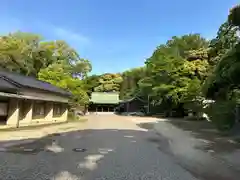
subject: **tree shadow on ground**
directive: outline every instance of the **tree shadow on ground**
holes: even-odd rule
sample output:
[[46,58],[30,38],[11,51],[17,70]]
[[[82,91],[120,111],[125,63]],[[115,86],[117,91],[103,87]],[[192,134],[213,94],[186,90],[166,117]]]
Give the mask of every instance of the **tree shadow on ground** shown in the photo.
[[[236,139],[240,136],[237,134],[229,134],[223,133],[217,130],[215,126],[210,122],[206,121],[188,121],[180,119],[172,118],[173,119],[168,119],[168,121],[162,122],[158,122],[159,126],[160,126],[167,123],[168,124],[172,125],[172,126],[182,130],[185,132],[190,133],[190,135],[204,143],[205,141],[205,145],[204,145],[197,147],[207,151],[213,151],[217,153],[229,153],[240,149],[240,144]],[[151,129],[155,126],[154,125],[153,123],[142,123],[144,124],[140,124],[140,127],[147,129]]]
[[[177,158],[172,155],[167,154],[169,144],[168,140],[160,137],[148,131],[109,129],[89,129],[55,134],[49,135],[39,139],[35,139],[33,142],[27,143],[23,140],[19,141],[18,145],[14,145],[6,149],[6,152],[0,152],[1,162],[0,175],[0,179],[11,180],[9,179],[27,180],[36,179],[63,180],[67,179],[72,180],[83,179],[87,180],[94,179],[140,179],[144,178],[153,179],[192,179],[191,174],[198,178],[202,178],[208,180],[223,179],[234,180],[240,174],[219,174],[212,169],[217,167],[210,167],[206,170],[200,170],[193,164],[182,164]],[[190,173],[175,173],[180,171],[180,165]],[[151,173],[153,169],[157,172]]]
[[[1,162],[5,166],[0,169],[0,179],[17,179],[21,180],[40,179],[52,179],[60,180],[64,179],[74,180],[83,178],[86,179],[94,179],[107,177],[110,179],[124,179],[127,173],[131,179],[131,169],[125,169],[133,167],[133,171],[137,169],[134,167],[137,162],[131,162],[131,160],[135,161],[134,154],[144,148],[146,150],[147,146],[143,146],[143,143],[137,142],[140,140],[150,142],[148,133],[143,131],[125,130],[112,129],[92,130],[85,130],[73,131],[65,133],[52,134],[39,139],[29,139],[26,144],[26,140],[14,141],[8,141],[7,143],[18,143],[18,145],[13,145],[7,148],[6,147],[6,152],[0,152]],[[143,164],[140,167],[139,172],[135,172],[134,179],[139,179],[142,171],[144,172],[145,165]],[[139,160],[140,164],[145,162],[148,155],[146,153],[146,157]],[[146,162],[147,167],[151,165]],[[7,142],[0,142],[0,144],[6,143]],[[153,179],[157,179],[158,177],[153,177]],[[149,157],[154,159],[156,157]],[[125,165],[129,167],[122,167]]]
[[232,132],[222,132],[216,129],[216,128],[211,122],[205,121],[170,121],[168,122],[175,126],[189,132],[195,136],[197,138],[205,140],[210,141],[212,142],[207,149],[211,149],[218,152],[231,152],[240,149],[240,143],[236,140],[239,138],[240,132],[230,133]]

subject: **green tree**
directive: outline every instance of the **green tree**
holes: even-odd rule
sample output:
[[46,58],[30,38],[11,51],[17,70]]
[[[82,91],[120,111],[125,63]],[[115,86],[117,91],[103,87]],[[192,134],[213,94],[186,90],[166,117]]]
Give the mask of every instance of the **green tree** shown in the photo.
[[89,100],[89,98],[87,92],[84,85],[84,81],[83,81],[76,77],[72,77],[71,72],[66,71],[65,66],[64,68],[63,64],[62,64],[57,63],[53,64],[44,69],[40,70],[39,74],[38,72],[38,77],[39,79],[50,83],[56,86],[64,89],[72,93],[73,94],[72,99],[71,101],[74,106],[87,104]]
[[129,99],[137,95],[138,96],[140,95],[140,91],[139,82],[142,78],[146,77],[146,68],[144,67],[140,67],[138,68],[134,68],[129,70],[122,73],[122,79],[123,79],[121,84],[120,93],[120,98],[123,99]]
[[38,35],[30,33],[17,32],[15,33],[9,34],[0,38],[0,67],[1,67],[10,71],[14,71],[25,75],[38,77],[39,79],[50,83],[64,89],[69,91],[73,94],[72,101],[73,104],[78,104],[82,105],[88,103],[88,99],[87,88],[84,83],[84,79],[88,75],[86,74],[92,70],[91,64],[88,60],[81,58],[77,52],[64,41],[60,40],[54,41],[44,41],[44,39]]
[[92,76],[88,76],[84,79],[84,83],[87,90],[88,95],[90,96],[93,91],[94,93],[94,89],[98,86],[100,85],[99,78],[101,76],[97,75],[90,75]]
[[239,49],[239,42],[240,38],[238,32],[239,32],[238,21],[239,15],[238,11],[240,10],[238,5],[231,10],[227,21],[223,24],[220,27],[217,34],[217,37],[212,40],[210,44],[209,53],[209,61],[211,65],[212,72],[209,76],[205,83],[203,88],[204,92],[208,98],[216,99],[220,98],[221,99],[228,99],[231,93],[231,89],[237,88],[236,75],[238,72],[239,66],[238,62],[239,56],[238,57]]
[[120,74],[113,74],[107,73],[102,75],[100,75],[98,80],[99,84],[99,85],[94,88],[94,91],[99,92],[119,92],[120,90],[120,85],[122,81],[122,78]]
[[17,32],[17,33],[10,34],[6,36],[2,36],[0,40],[0,59],[1,57],[0,66],[3,68],[7,69],[11,71],[15,71],[26,75],[31,75],[36,76],[37,72],[43,67],[46,67],[53,62],[52,53],[48,50],[50,49],[46,49],[40,45],[41,38],[37,35],[28,33]]
[[152,97],[154,104],[160,104],[164,101],[171,101],[171,109],[176,107],[185,100],[188,99],[190,88],[189,84],[197,83],[198,85],[204,80],[207,75],[208,64],[207,59],[207,50],[208,42],[198,34],[191,34],[178,37],[174,37],[165,44],[160,46],[155,50],[153,54],[146,62],[147,71],[150,76],[145,78],[141,80],[141,86],[145,88]]
[[229,14],[228,19],[229,23],[233,25],[234,26],[236,26],[240,27],[240,5],[237,5],[231,9]]
[[207,97],[215,100],[215,102],[208,107],[207,112],[212,121],[216,124],[219,129],[229,129],[234,125],[235,121],[235,115],[234,110],[236,103],[240,103],[240,90],[239,92],[240,84],[239,78],[240,70],[240,50],[239,35],[237,34],[239,31],[239,6],[232,9],[229,15],[227,22],[222,25],[219,29],[217,38],[214,39],[215,43],[211,44],[209,56],[210,61],[215,62],[212,68],[213,70],[205,82],[203,90]]
[[69,71],[71,71],[72,75],[77,76],[80,78],[84,78],[89,71],[91,71],[91,65],[89,61],[79,57],[78,53],[65,42],[60,40],[54,41],[43,41],[43,38],[38,35],[29,33],[20,32],[16,32],[0,38],[0,56],[1,60],[0,63],[0,67],[7,69],[11,71],[15,71],[25,75],[37,76],[38,73],[41,69],[46,68],[51,64],[58,62],[65,64]]
[[237,43],[239,39],[238,35],[237,34],[237,28],[233,26],[227,21],[221,25],[218,30],[217,35],[214,39],[211,40],[209,47],[209,62],[213,67],[213,69],[220,60],[226,53],[229,50],[234,47]]

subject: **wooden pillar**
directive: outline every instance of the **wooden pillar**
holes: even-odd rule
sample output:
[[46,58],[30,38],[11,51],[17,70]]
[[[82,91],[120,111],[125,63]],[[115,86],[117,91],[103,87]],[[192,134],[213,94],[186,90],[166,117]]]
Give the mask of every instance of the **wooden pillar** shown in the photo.
[[45,105],[44,109],[45,108],[46,115],[45,113],[45,118],[43,118],[47,121],[52,121],[53,119],[53,110],[54,104],[51,102],[46,102]]
[[65,104],[62,115],[61,116],[60,120],[65,121],[67,121],[68,117],[68,108]]
[[33,101],[31,100],[23,102],[26,103],[27,103],[26,111],[25,118],[23,120],[24,124],[26,122],[27,123],[31,123],[32,119],[32,115],[33,111],[32,113],[33,109]]
[[19,99],[17,99],[11,98],[9,102],[8,116],[7,121],[7,125],[13,127],[19,127]]

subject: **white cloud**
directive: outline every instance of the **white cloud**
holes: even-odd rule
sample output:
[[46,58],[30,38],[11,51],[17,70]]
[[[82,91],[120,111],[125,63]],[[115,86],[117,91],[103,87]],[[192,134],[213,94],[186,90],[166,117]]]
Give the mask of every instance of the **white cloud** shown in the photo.
[[71,30],[69,27],[65,27],[52,24],[39,21],[41,22],[36,22],[35,25],[40,32],[42,32],[43,36],[48,40],[56,40],[56,39],[65,41],[71,45],[78,48],[83,49],[87,47],[90,43],[90,39],[86,36],[81,33],[80,32]]
[[70,43],[75,44],[82,46],[88,45],[90,43],[90,39],[86,36],[85,36],[78,32],[70,30],[69,28],[61,27],[62,26],[57,26],[43,22],[39,21],[30,22],[29,21],[27,25],[25,21],[15,18],[11,17],[0,17],[1,24],[0,25],[0,35],[2,34],[6,34],[10,32],[14,32],[19,30],[22,31],[29,31],[29,30],[34,33],[38,33],[42,35],[46,38],[49,39],[59,39],[64,40]]
[[86,44],[90,43],[90,42],[89,38],[79,33],[75,32],[72,31],[64,28],[58,27],[53,27],[52,30],[53,34],[58,37],[64,39],[62,40],[67,40],[72,41],[78,43],[82,43]]

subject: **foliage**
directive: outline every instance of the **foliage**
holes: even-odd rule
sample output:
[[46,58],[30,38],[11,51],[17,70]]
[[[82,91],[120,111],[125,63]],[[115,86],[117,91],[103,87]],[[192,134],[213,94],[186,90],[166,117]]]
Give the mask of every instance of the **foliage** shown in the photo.
[[47,47],[39,41],[41,40],[40,36],[33,34],[17,32],[17,33],[10,34],[6,36],[1,37],[0,42],[0,59],[1,57],[0,65],[1,67],[9,70],[18,72],[22,74],[28,75],[32,75],[36,76],[37,72],[42,68],[46,67],[54,61],[54,58],[52,58],[52,53],[49,48],[45,48]]
[[99,75],[98,82],[99,83],[95,88],[94,86],[94,91],[97,92],[119,92],[120,90],[120,85],[122,81],[122,78],[120,74],[113,74],[107,73],[105,74],[104,74],[100,76]]
[[240,43],[226,53],[219,62],[216,66],[214,71],[212,75],[211,75],[206,83],[207,83],[208,91],[208,96],[213,98],[215,99],[219,98],[224,99],[229,99],[230,97],[228,96],[230,91],[234,89],[239,88],[240,83],[238,75],[239,75],[240,71]]
[[212,104],[207,108],[206,112],[210,118],[212,122],[216,125],[218,129],[223,130],[227,130],[233,127],[233,126],[235,122],[235,116],[234,112],[235,108],[235,102],[233,101],[216,101],[216,102]]
[[74,111],[69,111],[68,114],[68,121],[76,121],[80,119],[79,116],[78,117]]
[[231,24],[234,26],[236,26],[240,27],[240,5],[238,5],[234,7],[230,10],[230,13],[228,17],[228,20],[230,23]]
[[84,79],[89,71],[91,71],[91,65],[89,61],[79,57],[78,53],[65,42],[60,40],[54,41],[45,41],[38,35],[29,33],[19,32],[0,37],[0,67],[26,75],[38,77],[39,79],[50,83],[64,89],[69,91],[73,94],[72,101],[74,105],[78,104],[82,105],[88,103],[88,96],[86,92],[86,88],[82,79]]
[[239,88],[240,82],[238,76],[240,72],[240,46],[238,33],[239,29],[240,21],[239,10],[239,6],[235,6],[230,12],[228,19],[228,21],[221,25],[217,34],[217,37],[211,41],[209,48],[209,61],[212,70],[208,77],[203,86],[203,93],[208,98],[216,99],[214,103],[210,105],[207,112],[211,120],[216,124],[218,128],[222,130],[231,128],[235,121],[235,114],[234,110],[236,106],[236,103],[239,103]]
[[135,68],[117,74],[109,73],[98,75],[86,76],[92,70],[91,63],[87,60],[81,58],[78,53],[65,42],[60,40],[54,41],[45,41],[38,35],[28,33],[18,32],[1,37],[0,42],[0,67],[26,75],[37,76],[42,80],[49,82],[57,86],[72,92],[73,96],[72,102],[75,104],[87,104],[89,95],[94,91],[101,92],[120,92],[120,99],[128,99],[136,96],[146,101],[153,107],[149,108],[155,112],[163,110],[167,112],[176,111],[183,111],[184,108],[193,111],[199,119],[203,111],[204,99],[215,99],[215,103],[211,104],[208,109],[208,113],[212,121],[221,129],[230,128],[234,123],[234,114],[233,110],[235,105],[240,102],[240,81],[238,77],[240,73],[240,43],[239,38],[240,16],[240,6],[238,5],[231,9],[228,20],[219,27],[216,37],[209,41],[205,39],[199,34],[189,34],[181,36],[174,36],[165,43],[158,46],[146,61],[143,67]]
[[84,80],[85,87],[87,90],[88,95],[90,96],[93,91],[94,93],[94,88],[100,85],[99,78],[99,76],[97,75],[90,75],[92,76],[87,76]]
[[228,21],[221,25],[217,34],[217,37],[211,41],[209,51],[209,60],[212,64],[212,73],[210,74],[203,87],[203,91],[208,98],[217,99],[232,99],[229,95],[233,89],[238,88],[239,84],[238,78],[237,76],[240,72],[239,55],[240,49],[238,31],[237,22],[238,12],[239,6],[232,9],[228,18]]
[[71,74],[71,72],[67,71],[64,65],[65,64],[56,63],[54,64],[53,64],[44,69],[40,70],[39,74],[38,72],[38,77],[39,79],[50,83],[66,90],[72,93],[73,94],[72,101],[73,105],[83,105],[88,103],[89,98],[85,89],[83,81],[76,77],[72,77]]
[[[193,97],[198,96],[200,92],[194,90],[199,89],[200,85],[207,75],[208,66],[206,49],[208,44],[208,42],[198,34],[190,34],[179,37],[174,37],[165,44],[160,46],[155,50],[153,54],[146,62],[146,67],[148,72],[150,72],[150,76],[142,80],[142,86],[148,87],[150,86],[149,90],[153,89],[152,90],[150,95],[153,97],[154,101],[158,104],[164,101],[168,100],[171,104],[170,108],[175,108],[181,103],[187,100],[193,100]],[[148,86],[144,83],[147,82]]]
[[209,63],[214,66],[218,63],[225,54],[236,45],[239,39],[239,38],[237,35],[237,28],[232,26],[227,20],[226,22],[221,25],[217,33],[217,35],[215,38],[210,41],[209,50]]
[[76,112],[76,109],[70,109],[68,113],[67,121],[70,122],[78,121],[79,122],[85,122],[88,120],[84,118]]
[[135,96],[140,94],[139,90],[139,80],[140,80],[146,76],[146,68],[144,67],[141,67],[137,68],[131,69],[122,73],[122,80],[120,92],[120,98],[123,99],[129,99]]

